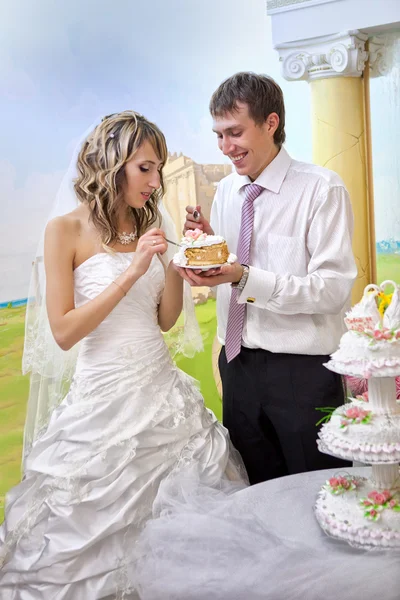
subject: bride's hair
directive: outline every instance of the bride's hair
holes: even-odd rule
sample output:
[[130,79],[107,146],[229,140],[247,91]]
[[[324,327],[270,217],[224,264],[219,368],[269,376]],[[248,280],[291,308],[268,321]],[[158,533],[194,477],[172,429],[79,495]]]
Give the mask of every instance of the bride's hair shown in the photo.
[[[165,137],[158,127],[139,114],[133,111],[125,111],[104,117],[102,121],[86,139],[78,155],[77,166],[78,175],[74,183],[75,192],[79,200],[89,207],[92,221],[100,234],[103,244],[108,245],[117,239],[117,211],[123,202],[122,185],[125,175],[125,165],[135,154],[144,141],[150,142],[163,167],[167,160],[168,153]],[[145,232],[149,226],[159,220],[158,204],[164,192],[164,183],[161,169],[160,174],[160,188],[152,193],[144,208],[139,210],[129,207],[139,236]]]

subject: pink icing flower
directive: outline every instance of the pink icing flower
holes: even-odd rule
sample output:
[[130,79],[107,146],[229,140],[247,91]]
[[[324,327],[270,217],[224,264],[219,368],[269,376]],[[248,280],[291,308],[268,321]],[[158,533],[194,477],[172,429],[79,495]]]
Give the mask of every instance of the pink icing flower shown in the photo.
[[386,500],[387,500],[384,494],[376,491],[373,491],[368,494],[368,498],[372,499],[374,503],[374,504],[381,505],[385,504]]
[[373,334],[374,339],[379,340],[380,340],[384,339],[384,335],[382,331],[377,329],[376,329]]
[[200,229],[196,228],[197,229],[186,231],[185,236],[186,239],[194,241],[205,238],[207,236]]
[[369,493],[367,498],[363,498],[360,500],[360,504],[366,511],[364,516],[375,521],[379,518],[379,513],[388,508],[399,512],[399,502],[397,498],[394,498],[391,491],[386,489],[381,492],[374,490]]
[[356,489],[359,483],[355,478],[348,476],[339,476],[333,477],[326,481],[327,486],[324,487],[331,493],[335,495],[339,495]]
[[388,340],[392,338],[392,334],[391,331],[387,330],[384,330],[383,335],[384,339]]
[[398,339],[400,338],[400,329],[398,330],[397,330],[395,334],[395,338]]
[[359,410],[357,407],[353,407],[351,408],[347,408],[349,409],[345,410],[345,416],[349,418],[357,418],[359,415]]
[[344,477],[338,477],[339,485],[340,485],[345,489],[351,488],[350,487],[350,482]]
[[382,505],[386,503],[386,499],[384,495],[378,493],[375,497],[375,503],[379,505]]
[[368,415],[370,411],[367,411],[355,406],[354,406],[345,410],[345,416],[350,419],[359,419],[361,420],[368,416]]

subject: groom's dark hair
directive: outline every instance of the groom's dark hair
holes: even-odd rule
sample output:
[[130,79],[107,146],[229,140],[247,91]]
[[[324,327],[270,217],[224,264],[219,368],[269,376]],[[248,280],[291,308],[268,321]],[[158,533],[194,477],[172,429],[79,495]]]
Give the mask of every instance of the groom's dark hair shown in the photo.
[[279,125],[274,134],[274,142],[280,147],[284,142],[286,138],[285,129],[285,108],[284,104],[283,93],[279,85],[271,78],[265,75],[259,75],[252,72],[239,72],[222,82],[212,96],[209,107],[212,117],[221,117],[228,113],[234,113],[237,108],[237,102],[247,104],[250,116],[257,125],[262,125],[271,113],[276,113],[279,118]]

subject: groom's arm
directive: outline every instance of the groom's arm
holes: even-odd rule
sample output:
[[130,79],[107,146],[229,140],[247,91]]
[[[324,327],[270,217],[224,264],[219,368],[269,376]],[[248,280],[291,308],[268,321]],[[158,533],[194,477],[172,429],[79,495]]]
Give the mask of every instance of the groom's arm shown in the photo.
[[[352,249],[353,217],[349,198],[345,189],[341,187],[331,188],[327,195],[318,199],[318,207],[312,219],[305,243],[310,257],[306,277],[288,274],[283,275],[251,266],[245,286],[238,296],[238,303],[250,303],[254,306],[281,314],[335,314],[340,311],[349,297],[357,272]],[[185,272],[192,285],[207,285],[211,287],[219,284],[239,281],[243,272],[243,267],[237,263],[223,267],[217,272]]]

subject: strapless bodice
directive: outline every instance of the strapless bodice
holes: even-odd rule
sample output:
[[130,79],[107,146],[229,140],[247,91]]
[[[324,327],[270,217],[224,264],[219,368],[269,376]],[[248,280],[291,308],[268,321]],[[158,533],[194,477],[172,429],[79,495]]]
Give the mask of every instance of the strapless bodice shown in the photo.
[[[156,255],[145,274],[136,281],[127,294],[97,328],[81,341],[77,369],[78,373],[88,367],[99,369],[120,367],[128,358],[129,362],[146,357],[156,359],[160,352],[165,354],[165,344],[158,323],[158,305],[164,288],[165,278],[164,267]],[[134,253],[100,253],[93,256],[74,270],[75,302],[76,307],[80,307],[97,296],[128,267],[132,260]]]

